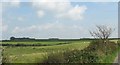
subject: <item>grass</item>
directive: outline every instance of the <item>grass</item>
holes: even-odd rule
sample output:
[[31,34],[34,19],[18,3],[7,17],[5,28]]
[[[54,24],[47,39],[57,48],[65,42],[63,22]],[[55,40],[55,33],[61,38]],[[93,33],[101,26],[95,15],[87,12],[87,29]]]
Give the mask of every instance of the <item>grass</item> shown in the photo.
[[[69,49],[69,50],[73,50],[76,49],[81,50],[89,46],[90,42],[91,41],[52,41],[48,42],[49,41],[45,42],[2,42],[2,44],[7,44],[5,43],[12,44],[16,44],[20,43],[27,44],[49,44],[54,46],[35,46],[31,47],[33,46],[21,47],[10,47],[6,46],[2,48],[4,48],[3,55],[3,57],[7,58],[6,59],[5,61],[9,63],[33,63],[42,62],[47,55],[48,54],[52,52],[57,52],[61,51],[59,52],[63,51],[63,52]],[[114,60],[117,54],[117,50],[115,51],[111,54],[106,56],[101,57],[101,61],[102,59],[101,63],[112,63]],[[68,42],[71,44],[67,44],[55,45],[61,43],[65,43]],[[115,41],[116,43],[116,40],[112,40],[110,41]]]
[[[105,55],[99,59],[103,60],[101,62],[101,63],[114,63],[115,59],[120,51],[120,47],[118,46],[116,50],[114,50],[111,54]],[[117,43],[115,44],[119,44],[116,42],[119,40],[112,40],[110,41]],[[111,65],[112,65],[113,64],[111,64]]]
[[[116,51],[113,51],[113,53],[108,55],[106,55],[102,57],[101,58],[102,62],[101,60],[101,63],[113,63],[118,54],[118,50],[114,50]],[[119,47],[119,49],[120,49],[120,48]]]
[[[38,61],[39,59],[39,62],[43,60],[41,59],[45,59],[43,58],[46,54],[47,56],[47,53],[51,52],[55,52],[64,51],[68,49],[74,50],[72,49],[77,49],[81,50],[87,47],[88,45],[89,47],[89,42],[84,43],[84,42],[79,41],[75,41],[70,44],[60,45],[50,46],[46,46],[32,47],[4,47],[4,53],[3,51],[4,58],[5,56],[8,60],[6,61],[13,63],[34,63]],[[49,42],[45,42],[43,43],[47,43]]]

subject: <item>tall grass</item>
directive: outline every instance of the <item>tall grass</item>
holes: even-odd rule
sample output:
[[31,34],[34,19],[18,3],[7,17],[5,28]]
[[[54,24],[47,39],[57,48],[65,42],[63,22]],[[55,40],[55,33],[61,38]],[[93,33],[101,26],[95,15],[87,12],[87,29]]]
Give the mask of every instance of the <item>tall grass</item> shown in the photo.
[[[43,62],[41,61],[45,59],[42,57],[46,56],[44,55],[45,53],[47,57],[47,53],[48,54],[51,52],[63,52],[68,49],[72,50],[77,49],[81,50],[87,47],[88,45],[89,47],[89,43],[84,43],[80,41],[72,41],[71,44],[62,44],[64,45],[60,44],[62,45],[47,46],[37,46],[31,47],[33,46],[21,47],[8,47],[10,46],[4,47],[3,56],[7,59],[5,61],[7,62],[8,60],[10,64],[11,62],[14,63],[32,63],[41,62]],[[43,43],[47,43],[49,42],[45,42]],[[17,58],[14,58],[15,57]]]
[[113,43],[115,42],[110,42],[106,43],[106,47],[104,44],[105,43],[103,43],[99,40],[91,42],[91,44],[89,46],[82,50],[78,50],[76,49],[72,50],[68,50],[62,53],[53,53],[49,54],[47,59],[42,62],[44,63],[113,63],[113,59],[114,60],[118,50],[117,49],[117,44]]

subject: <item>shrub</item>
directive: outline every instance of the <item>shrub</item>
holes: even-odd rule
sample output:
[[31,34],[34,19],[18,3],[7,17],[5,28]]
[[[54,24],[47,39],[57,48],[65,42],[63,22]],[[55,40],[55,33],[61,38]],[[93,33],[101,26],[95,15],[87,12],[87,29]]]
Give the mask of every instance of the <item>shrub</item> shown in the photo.
[[120,41],[118,39],[117,44],[118,42],[118,46],[120,46]]
[[100,40],[94,40],[96,41],[92,41],[88,47],[87,49],[86,47],[87,50],[97,52],[101,52],[105,54],[108,54],[113,53],[111,52],[117,49],[117,44],[114,42],[109,41],[105,43],[104,43]]
[[70,51],[64,52],[65,58],[65,59],[67,62],[68,63],[97,63],[98,61],[98,55],[97,57],[96,53],[90,51],[84,50],[72,50],[74,51]]
[[64,52],[57,52],[48,54],[48,58],[43,61],[43,63],[99,63],[100,62],[100,58],[102,55],[101,56],[100,52],[104,54],[103,55],[109,54],[113,53],[111,52],[117,49],[117,44],[116,44],[113,42],[108,41],[108,43],[106,43],[106,47],[102,41],[100,40],[96,40],[98,41],[92,41],[88,47],[82,50],[76,50],[78,49],[74,50],[67,50]]
[[44,60],[43,59],[43,63],[65,63],[64,54],[63,56],[62,52],[51,52],[53,53],[49,53],[47,58]]
[[68,50],[65,52],[57,52],[48,54],[48,58],[42,62],[45,63],[94,63],[98,62],[98,56],[93,52],[89,52],[85,50],[74,50],[70,51],[72,50]]

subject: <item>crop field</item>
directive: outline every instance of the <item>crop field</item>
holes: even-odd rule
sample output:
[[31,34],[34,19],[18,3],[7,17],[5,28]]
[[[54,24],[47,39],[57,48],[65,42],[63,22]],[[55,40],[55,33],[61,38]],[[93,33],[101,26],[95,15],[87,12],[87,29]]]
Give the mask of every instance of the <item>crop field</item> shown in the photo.
[[[14,47],[4,46],[3,49],[4,49],[3,52],[3,57],[5,58],[5,62],[8,63],[31,63],[42,62],[42,61],[47,55],[48,54],[52,52],[63,52],[69,49],[69,50],[73,50],[76,49],[81,50],[87,47],[88,45],[89,47],[90,42],[88,41],[69,41],[66,43],[67,42],[65,41],[57,41],[53,42],[4,42],[1,44],[7,44],[5,43],[10,44],[16,44],[20,43],[25,44],[37,44],[35,43],[40,44],[49,44],[54,46],[34,46],[20,47]],[[55,45],[57,44],[61,44],[59,43],[65,43],[67,44]]]

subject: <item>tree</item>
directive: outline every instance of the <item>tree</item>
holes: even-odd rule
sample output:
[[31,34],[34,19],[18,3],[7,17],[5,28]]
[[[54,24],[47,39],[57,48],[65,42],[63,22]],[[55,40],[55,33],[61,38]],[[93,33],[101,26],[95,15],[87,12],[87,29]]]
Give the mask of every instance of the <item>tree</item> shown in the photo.
[[16,38],[14,37],[10,37],[10,40],[14,40]]
[[[91,37],[92,36],[96,39],[100,39],[101,40],[104,45],[103,49],[104,48],[106,49],[104,49],[107,56],[108,52],[107,49],[108,47],[107,46],[109,43],[108,39],[112,33],[115,29],[113,29],[104,25],[97,25],[96,28],[96,30],[91,32],[90,30]],[[101,42],[97,42],[100,43],[101,43]],[[99,44],[98,43],[98,45],[99,45]]]
[[99,39],[102,40],[105,44],[106,42],[114,30],[114,29],[111,28],[104,25],[96,25],[96,28],[98,28],[94,31],[90,31],[91,37],[92,35],[95,39]]

